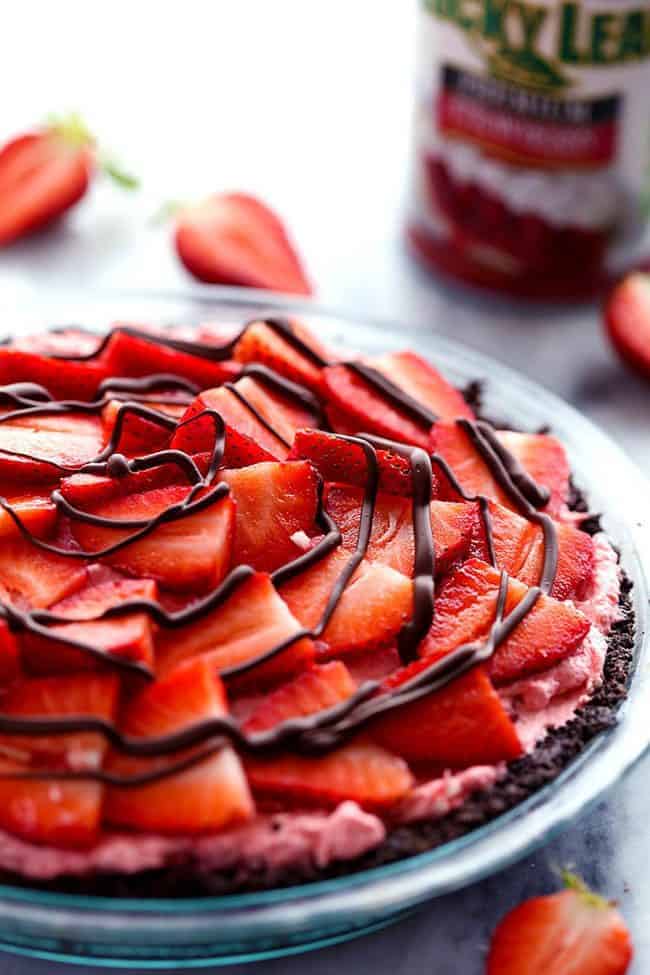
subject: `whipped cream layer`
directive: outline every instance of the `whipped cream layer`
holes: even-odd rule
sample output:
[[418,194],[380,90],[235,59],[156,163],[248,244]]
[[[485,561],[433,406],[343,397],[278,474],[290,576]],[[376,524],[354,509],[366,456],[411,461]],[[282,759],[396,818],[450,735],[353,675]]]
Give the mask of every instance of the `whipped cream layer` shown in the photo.
[[[345,801],[332,811],[301,811],[257,815],[252,821],[209,836],[164,836],[138,833],[108,832],[89,850],[68,850],[30,844],[0,830],[0,868],[37,880],[47,880],[63,875],[86,875],[105,872],[130,874],[190,861],[201,871],[262,872],[270,877],[288,868],[324,868],[336,861],[351,860],[381,845],[387,834],[387,824],[380,817],[362,810],[354,801]],[[595,563],[591,589],[584,601],[576,604],[593,624],[578,650],[547,671],[512,683],[499,691],[516,724],[523,746],[529,753],[551,727],[564,725],[600,683],[607,646],[606,636],[619,613],[620,571],[616,554],[603,532],[595,536]],[[471,794],[488,788],[507,772],[503,764],[495,766],[475,766],[418,783],[391,813],[389,825],[437,819],[460,807]]]

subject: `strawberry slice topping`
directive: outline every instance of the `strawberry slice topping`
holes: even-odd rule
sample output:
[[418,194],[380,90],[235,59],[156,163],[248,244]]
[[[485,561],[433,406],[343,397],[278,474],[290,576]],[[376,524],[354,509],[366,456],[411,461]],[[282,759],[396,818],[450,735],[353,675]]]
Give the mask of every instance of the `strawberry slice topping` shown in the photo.
[[33,607],[42,608],[50,606],[84,586],[87,576],[85,563],[48,552],[34,546],[28,540],[21,538],[6,539],[0,546],[0,585],[12,601]]
[[263,731],[291,718],[305,716],[331,708],[350,697],[356,689],[356,685],[344,663],[340,661],[331,661],[319,666],[315,665],[269,694],[254,709],[244,726],[246,732],[258,732]]
[[261,463],[237,470],[221,471],[220,478],[228,484],[236,504],[236,525],[232,559],[234,565],[247,564],[258,570],[270,572],[303,554],[306,544],[299,545],[294,539],[297,533],[309,543],[308,535],[313,535],[316,530],[315,521],[318,508],[318,475],[306,460],[287,463]]
[[[91,780],[71,781],[57,780],[56,775],[42,780],[22,780],[10,777],[17,773],[38,769],[53,771],[57,769],[97,769],[102,767],[107,745],[102,735],[91,733],[46,736],[8,735],[0,737],[0,827],[31,842],[74,847],[86,846],[97,838],[101,820],[104,786]],[[90,716],[113,721],[117,713],[119,683],[114,676],[84,675],[63,676],[19,681],[11,687],[3,698],[3,713],[13,717],[41,717]]]
[[[164,833],[199,832],[214,830],[251,817],[254,809],[240,761],[230,746],[216,747],[215,753],[185,770],[141,786],[112,786],[106,791],[105,818],[109,823]],[[121,716],[120,725],[123,732],[138,738],[157,737],[179,731],[202,721],[226,715],[228,710],[224,689],[211,664],[204,658],[182,666],[147,687],[130,700]],[[113,752],[107,764],[111,772],[126,778],[150,773],[192,756],[192,751],[155,759],[143,759]]]
[[[289,455],[289,459],[309,459],[325,481],[338,482],[364,487],[368,479],[368,466],[365,454],[361,446],[330,433],[314,429],[300,429],[296,433],[292,450]],[[409,461],[400,455],[377,448],[376,453],[378,464],[380,489],[388,493],[410,497],[412,493],[412,475]],[[437,496],[436,481],[434,471],[434,496]]]
[[261,363],[286,378],[318,393],[322,391],[321,366],[313,360],[327,360],[327,352],[309,331],[293,318],[290,323],[293,331],[316,355],[312,358],[298,350],[273,329],[262,321],[250,323],[235,348],[234,355],[237,360],[245,364]]
[[60,357],[73,356],[92,356],[100,344],[100,337],[87,332],[69,329],[61,332],[50,332],[40,335],[33,335],[12,341],[9,345],[0,347],[0,385],[22,382],[31,382],[45,387],[53,397],[64,400],[91,400],[100,384],[109,375],[103,356],[85,360],[65,359],[65,364]]
[[[381,562],[409,577],[413,575],[415,546],[414,539],[412,502],[405,498],[381,493],[376,498],[371,538],[366,555],[369,560]],[[465,555],[469,546],[477,515],[476,507],[465,503],[441,502],[435,501],[430,504],[431,521],[435,552],[437,575],[448,571],[453,564]],[[348,550],[354,550],[359,532],[363,494],[362,490],[340,485],[328,485],[326,497],[326,508],[342,533],[342,543]]]
[[414,781],[406,762],[372,743],[353,743],[321,757],[315,758],[296,755],[284,755],[275,759],[246,758],[245,762],[246,772],[253,792],[263,797],[279,799],[285,804],[292,802],[296,805],[312,803],[319,805],[335,806],[344,799],[352,799],[367,809],[379,809],[392,805],[407,793]]
[[[437,691],[386,713],[375,719],[368,732],[380,745],[412,762],[434,763],[444,768],[460,768],[511,760],[521,755],[522,749],[515,727],[506,712],[483,666],[472,669]],[[395,690],[416,677],[432,663],[428,658],[415,662],[391,675],[383,682],[382,691]]]
[[[565,657],[578,647],[590,629],[589,621],[570,603],[562,603],[541,594],[531,609],[496,650],[489,664],[489,673],[495,684],[504,683],[547,668]],[[420,648],[420,657],[431,660],[442,657],[457,647],[485,639],[495,618],[501,572],[486,563],[473,559],[466,562],[446,579],[436,596],[436,613],[432,627]],[[510,578],[505,608],[505,616],[520,603],[529,589],[522,583]]]
[[[186,517],[180,517],[160,523],[142,539],[130,542],[113,554],[98,556],[99,560],[138,576],[145,576],[155,579],[163,586],[184,591],[205,591],[217,585],[225,575],[230,562],[235,515],[234,502],[228,496],[220,498]],[[134,527],[110,527],[72,519],[71,526],[76,540],[85,551],[99,552],[124,540],[141,529],[142,524],[163,514],[175,505],[182,504],[188,495],[189,486],[176,485],[115,498],[87,509],[90,514],[134,523]]]
[[[412,615],[413,603],[413,584],[411,580],[388,566],[363,560],[346,587],[320,638],[326,646],[323,651],[332,656],[361,650],[370,646],[377,648],[391,643]],[[281,585],[280,592],[294,616],[306,627],[313,629],[320,623],[337,581],[350,559],[350,551],[338,548],[293,579]]]
[[62,468],[76,468],[94,459],[102,451],[103,437],[101,422],[92,417],[70,414],[63,416],[55,414],[50,416],[37,416],[0,422],[0,476],[13,480],[44,481],[52,482],[60,476]]
[[160,673],[165,674],[181,662],[204,654],[217,672],[244,665],[255,660],[281,644],[288,643],[287,648],[250,672],[251,682],[264,684],[301,669],[313,659],[313,646],[311,640],[303,638],[288,642],[303,630],[301,625],[275,590],[268,575],[256,572],[237,587],[225,601],[197,620],[178,629],[161,629],[156,639],[157,665]]

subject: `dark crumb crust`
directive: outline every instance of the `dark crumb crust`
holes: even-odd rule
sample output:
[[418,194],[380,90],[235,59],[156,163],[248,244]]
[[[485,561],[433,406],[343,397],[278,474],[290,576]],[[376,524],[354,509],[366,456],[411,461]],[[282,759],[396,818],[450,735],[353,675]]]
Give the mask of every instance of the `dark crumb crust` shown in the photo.
[[[184,862],[133,875],[99,874],[83,877],[59,877],[50,881],[34,881],[0,869],[0,883],[51,891],[89,896],[174,899],[262,891],[329,879],[380,866],[433,849],[477,829],[516,806],[553,781],[585,747],[592,739],[615,724],[618,709],[627,695],[633,659],[635,624],[631,596],[632,582],[623,574],[619,601],[621,610],[620,618],[610,630],[602,684],[566,726],[551,730],[531,753],[509,764],[507,774],[490,789],[475,792],[456,810],[437,820],[400,826],[390,831],[382,845],[355,860],[335,862],[324,869],[313,866],[271,872],[262,868],[209,873],[201,869],[200,863]],[[478,413],[482,412],[482,382],[469,384],[463,392],[465,399]],[[572,482],[569,506],[576,511],[589,511],[585,496]],[[582,521],[582,529],[592,535],[600,530],[599,515],[593,515]]]

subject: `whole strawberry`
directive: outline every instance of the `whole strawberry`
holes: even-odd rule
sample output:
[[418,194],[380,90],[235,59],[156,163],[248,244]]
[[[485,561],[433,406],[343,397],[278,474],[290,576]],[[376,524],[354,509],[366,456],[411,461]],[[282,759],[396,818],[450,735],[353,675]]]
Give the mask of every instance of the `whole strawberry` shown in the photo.
[[635,272],[628,275],[614,288],[609,297],[606,308],[605,321],[609,337],[620,355],[632,368],[646,377],[650,377],[650,273]]
[[74,113],[63,118],[53,117],[44,127],[17,136],[0,148],[0,246],[6,245],[27,234],[39,230],[58,219],[84,196],[96,172],[102,170],[124,188],[134,188],[138,183],[99,152],[94,138],[78,115]]
[[613,904],[592,892],[578,877],[566,872],[562,875],[567,889],[553,895],[531,899],[516,907],[500,922],[494,933],[487,961],[486,975],[624,975],[628,970],[633,953],[630,935],[624,920]]
[[242,193],[217,193],[194,205],[175,207],[176,219],[174,238],[176,249],[180,259],[193,276],[204,282],[260,288],[308,296],[312,289],[301,262],[280,219],[268,206],[253,196]]

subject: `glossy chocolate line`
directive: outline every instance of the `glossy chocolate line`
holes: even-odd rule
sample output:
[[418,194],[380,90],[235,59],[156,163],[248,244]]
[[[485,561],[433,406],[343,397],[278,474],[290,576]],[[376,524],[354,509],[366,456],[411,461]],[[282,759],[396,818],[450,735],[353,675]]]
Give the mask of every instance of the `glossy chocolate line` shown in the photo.
[[525,517],[536,523],[542,528],[544,539],[544,556],[539,585],[540,589],[546,594],[550,593],[557,574],[559,550],[558,545],[557,528],[549,515],[538,511],[531,501],[522,493],[519,486],[512,481],[509,470],[493,447],[490,439],[485,436],[484,425],[460,418],[457,422],[466,432],[495,477]]
[[233,384],[233,383],[227,382],[221,387],[226,389],[235,397],[263,428],[289,450],[292,444],[284,438],[248,398]]
[[435,546],[432,529],[430,506],[433,488],[432,462],[426,451],[418,447],[409,447],[386,439],[365,434],[360,434],[376,447],[394,452],[409,459],[412,474],[413,492],[411,501],[414,538],[414,558],[413,587],[414,611],[411,619],[401,630],[398,636],[398,651],[403,665],[417,659],[417,648],[430,629],[434,615]]
[[378,370],[363,363],[355,361],[346,361],[341,364],[358,375],[370,385],[384,395],[386,399],[405,413],[412,419],[425,426],[427,430],[438,421],[439,416],[395,384]]

